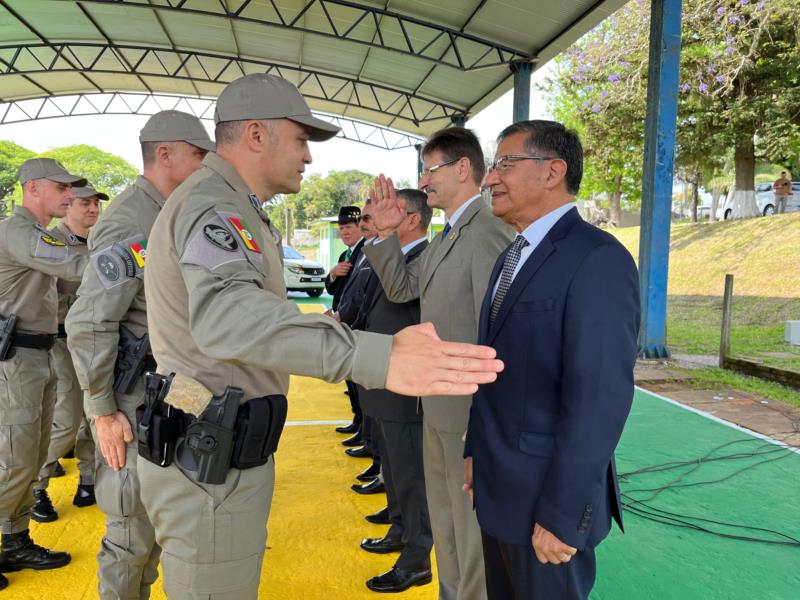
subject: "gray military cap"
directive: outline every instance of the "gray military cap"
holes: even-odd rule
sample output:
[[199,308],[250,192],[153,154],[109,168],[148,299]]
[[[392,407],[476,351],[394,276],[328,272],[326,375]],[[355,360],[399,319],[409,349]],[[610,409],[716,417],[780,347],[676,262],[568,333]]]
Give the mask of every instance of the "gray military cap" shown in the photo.
[[311,141],[325,141],[336,135],[341,130],[330,123],[312,116],[310,110],[303,97],[294,85],[282,78],[268,74],[252,74],[233,81],[224,88],[217,100],[214,118],[215,123],[245,120],[275,119],[286,118],[305,126],[309,133]]
[[77,187],[73,187],[73,191],[74,195],[78,198],[90,198],[94,196],[97,196],[99,200],[108,201],[110,197],[106,194],[98,191],[94,188],[87,185],[88,186]]
[[70,174],[61,163],[51,158],[34,158],[26,161],[20,166],[17,173],[20,183],[23,184],[29,181],[39,179],[46,179],[60,183],[68,183],[74,186],[86,186],[87,180],[78,176]]
[[214,151],[216,147],[198,118],[190,114],[175,110],[165,110],[152,115],[148,120],[140,132],[139,142],[160,142],[183,141],[208,151]]

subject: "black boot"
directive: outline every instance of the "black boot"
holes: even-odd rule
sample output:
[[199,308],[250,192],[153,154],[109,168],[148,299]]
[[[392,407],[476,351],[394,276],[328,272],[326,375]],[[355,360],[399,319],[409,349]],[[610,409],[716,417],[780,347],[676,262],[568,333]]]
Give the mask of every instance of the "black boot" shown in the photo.
[[0,572],[12,572],[27,568],[39,570],[53,569],[65,566],[70,562],[71,556],[64,552],[53,552],[34,543],[30,538],[29,531],[25,530],[19,533],[2,535],[2,552],[0,556]]
[[355,417],[352,422],[345,426],[339,426],[335,428],[336,432],[344,434],[353,434],[358,432],[361,424],[360,420],[356,420]]
[[56,461],[56,464],[53,470],[51,477],[57,478],[62,477],[66,475],[66,473],[63,467],[59,461]]
[[342,445],[348,447],[355,447],[363,445],[364,441],[359,431],[353,435],[351,437],[347,438],[341,442]]
[[87,507],[96,504],[96,499],[94,489],[94,485],[90,484],[79,484],[73,500],[73,505],[80,507]]
[[32,520],[39,522],[51,522],[58,519],[58,515],[53,505],[46,489],[35,489],[33,493],[35,501],[30,513]]
[[0,575],[0,590],[2,590],[8,587],[9,583],[7,578],[1,574]]

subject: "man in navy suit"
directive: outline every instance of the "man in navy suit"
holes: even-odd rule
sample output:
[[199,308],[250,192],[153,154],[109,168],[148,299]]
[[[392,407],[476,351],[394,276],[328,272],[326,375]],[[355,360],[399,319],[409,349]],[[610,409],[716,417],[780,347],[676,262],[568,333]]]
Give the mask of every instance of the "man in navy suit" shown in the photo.
[[640,316],[637,269],[631,256],[615,238],[581,220],[573,204],[582,178],[583,151],[577,135],[553,121],[525,121],[506,128],[498,138],[497,156],[483,182],[491,189],[493,213],[518,231],[515,241],[497,259],[483,304],[479,327],[479,343],[493,346],[506,367],[494,383],[483,385],[473,399],[465,449],[465,490],[473,496],[481,531],[489,599],[587,599],[595,580],[595,547],[609,534],[612,516],[622,529],[622,517],[613,455],[630,409]]

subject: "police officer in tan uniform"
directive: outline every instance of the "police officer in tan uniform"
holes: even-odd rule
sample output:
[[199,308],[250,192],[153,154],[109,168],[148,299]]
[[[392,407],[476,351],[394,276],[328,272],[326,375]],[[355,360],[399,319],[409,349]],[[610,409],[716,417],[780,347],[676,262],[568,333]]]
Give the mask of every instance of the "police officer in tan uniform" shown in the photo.
[[[74,448],[80,474],[79,485],[72,503],[80,508],[95,504],[94,489],[94,444],[91,437],[91,431],[84,414],[82,394],[67,346],[64,322],[67,312],[75,299],[79,283],[59,279],[57,283],[58,297],[58,335],[52,350],[52,357],[57,380],[56,401],[47,460],[39,475],[39,480],[34,490],[35,501],[30,517],[39,522],[49,522],[57,519],[58,515],[47,493],[47,487],[60,458]],[[100,201],[107,201],[109,196],[88,186],[72,188],[75,198],[71,203],[64,218],[50,231],[53,237],[65,243],[73,251],[86,255],[89,230],[96,223],[100,213]]]
[[[394,337],[354,331],[321,314],[302,314],[295,304],[286,300],[278,234],[260,206],[277,193],[298,193],[306,164],[311,162],[308,142],[330,139],[338,129],[312,116],[297,88],[279,77],[259,73],[229,83],[218,99],[215,116],[218,150],[205,156],[204,167],[175,191],[153,226],[145,283],[152,347],[161,375],[176,373],[170,387],[148,379],[147,405],[139,425],[145,447],[138,460],[143,500],[163,550],[164,589],[170,599],[256,599],[266,539],[266,525],[274,483],[274,462],[271,458],[284,423],[289,372],[338,381],[349,378],[369,388],[382,387],[413,395],[435,389],[453,394],[478,389],[474,382],[493,380],[500,365],[490,349],[438,341],[430,324],[408,328]],[[172,426],[158,428],[160,444],[155,445],[149,436],[159,422],[180,417],[184,430],[175,438],[169,436]],[[153,389],[168,390],[164,406],[151,401]]]
[[151,116],[140,133],[144,171],[134,184],[117,196],[92,230],[88,242],[90,263],[66,320],[67,340],[84,397],[84,410],[90,420],[97,449],[95,479],[95,494],[99,508],[106,516],[106,531],[97,557],[100,599],[136,599],[148,597],[151,584],[156,580],[160,550],[156,544],[153,529],[141,503],[136,465],[135,409],[142,402],[144,369],[155,369],[147,340],[146,304],[143,279],[150,230],[168,195],[201,165],[202,158],[214,145],[200,121],[191,115],[170,109]]
[[[70,555],[64,552],[52,552],[33,543],[29,535],[30,510],[33,503],[33,485],[47,456],[56,390],[56,379],[50,354],[58,329],[56,278],[78,282],[87,263],[86,256],[71,252],[68,246],[51,235],[46,228],[54,217],[63,217],[73,197],[72,185],[85,185],[85,180],[69,173],[56,160],[45,158],[27,160],[17,172],[23,191],[23,202],[10,217],[0,222],[0,457],[2,484],[0,491],[0,526],[2,530],[2,552],[0,556],[0,572],[13,572],[23,568],[46,569],[58,568],[69,563]],[[8,584],[3,576],[0,580],[0,589]]]

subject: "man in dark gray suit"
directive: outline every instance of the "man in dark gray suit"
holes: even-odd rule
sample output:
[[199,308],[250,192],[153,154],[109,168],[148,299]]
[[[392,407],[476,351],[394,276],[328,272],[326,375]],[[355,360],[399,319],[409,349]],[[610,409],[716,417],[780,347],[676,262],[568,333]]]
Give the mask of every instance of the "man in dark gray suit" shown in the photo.
[[[398,201],[390,180],[380,176],[376,182],[372,213],[382,241],[366,247],[365,252],[389,299],[394,302],[406,302],[420,298],[422,322],[432,322],[441,340],[473,342],[477,338],[480,310],[494,262],[513,237],[512,229],[493,216],[490,207],[480,198],[480,183],[486,168],[479,140],[469,130],[453,127],[435,133],[422,148],[423,169],[418,188],[427,193],[427,206],[443,209],[447,220],[444,231],[435,236],[418,261],[406,265],[397,236],[384,233],[395,229],[406,217],[406,211]],[[426,488],[438,569],[440,600],[479,600],[486,597],[480,532],[471,502],[463,491],[463,435],[466,431],[472,396],[451,397],[429,396],[421,398],[424,411],[423,438]]]
[[[400,592],[413,586],[426,584],[432,581],[430,555],[433,540],[427,507],[422,454],[422,416],[418,410],[419,402],[418,398],[396,394],[385,390],[366,390],[360,387],[363,414],[375,422],[379,431],[375,437],[378,442],[391,522],[389,532],[382,538],[364,540],[361,547],[373,553],[385,553],[400,550],[400,555],[392,569],[367,581],[367,588],[377,592]],[[420,321],[419,299],[403,303],[395,303],[388,300],[378,278],[373,274],[369,281],[361,309],[363,330],[381,333],[393,333]],[[407,265],[418,261],[427,244],[426,234],[433,210],[427,205],[425,194],[417,190],[407,189],[396,192],[407,215],[395,232]]]

